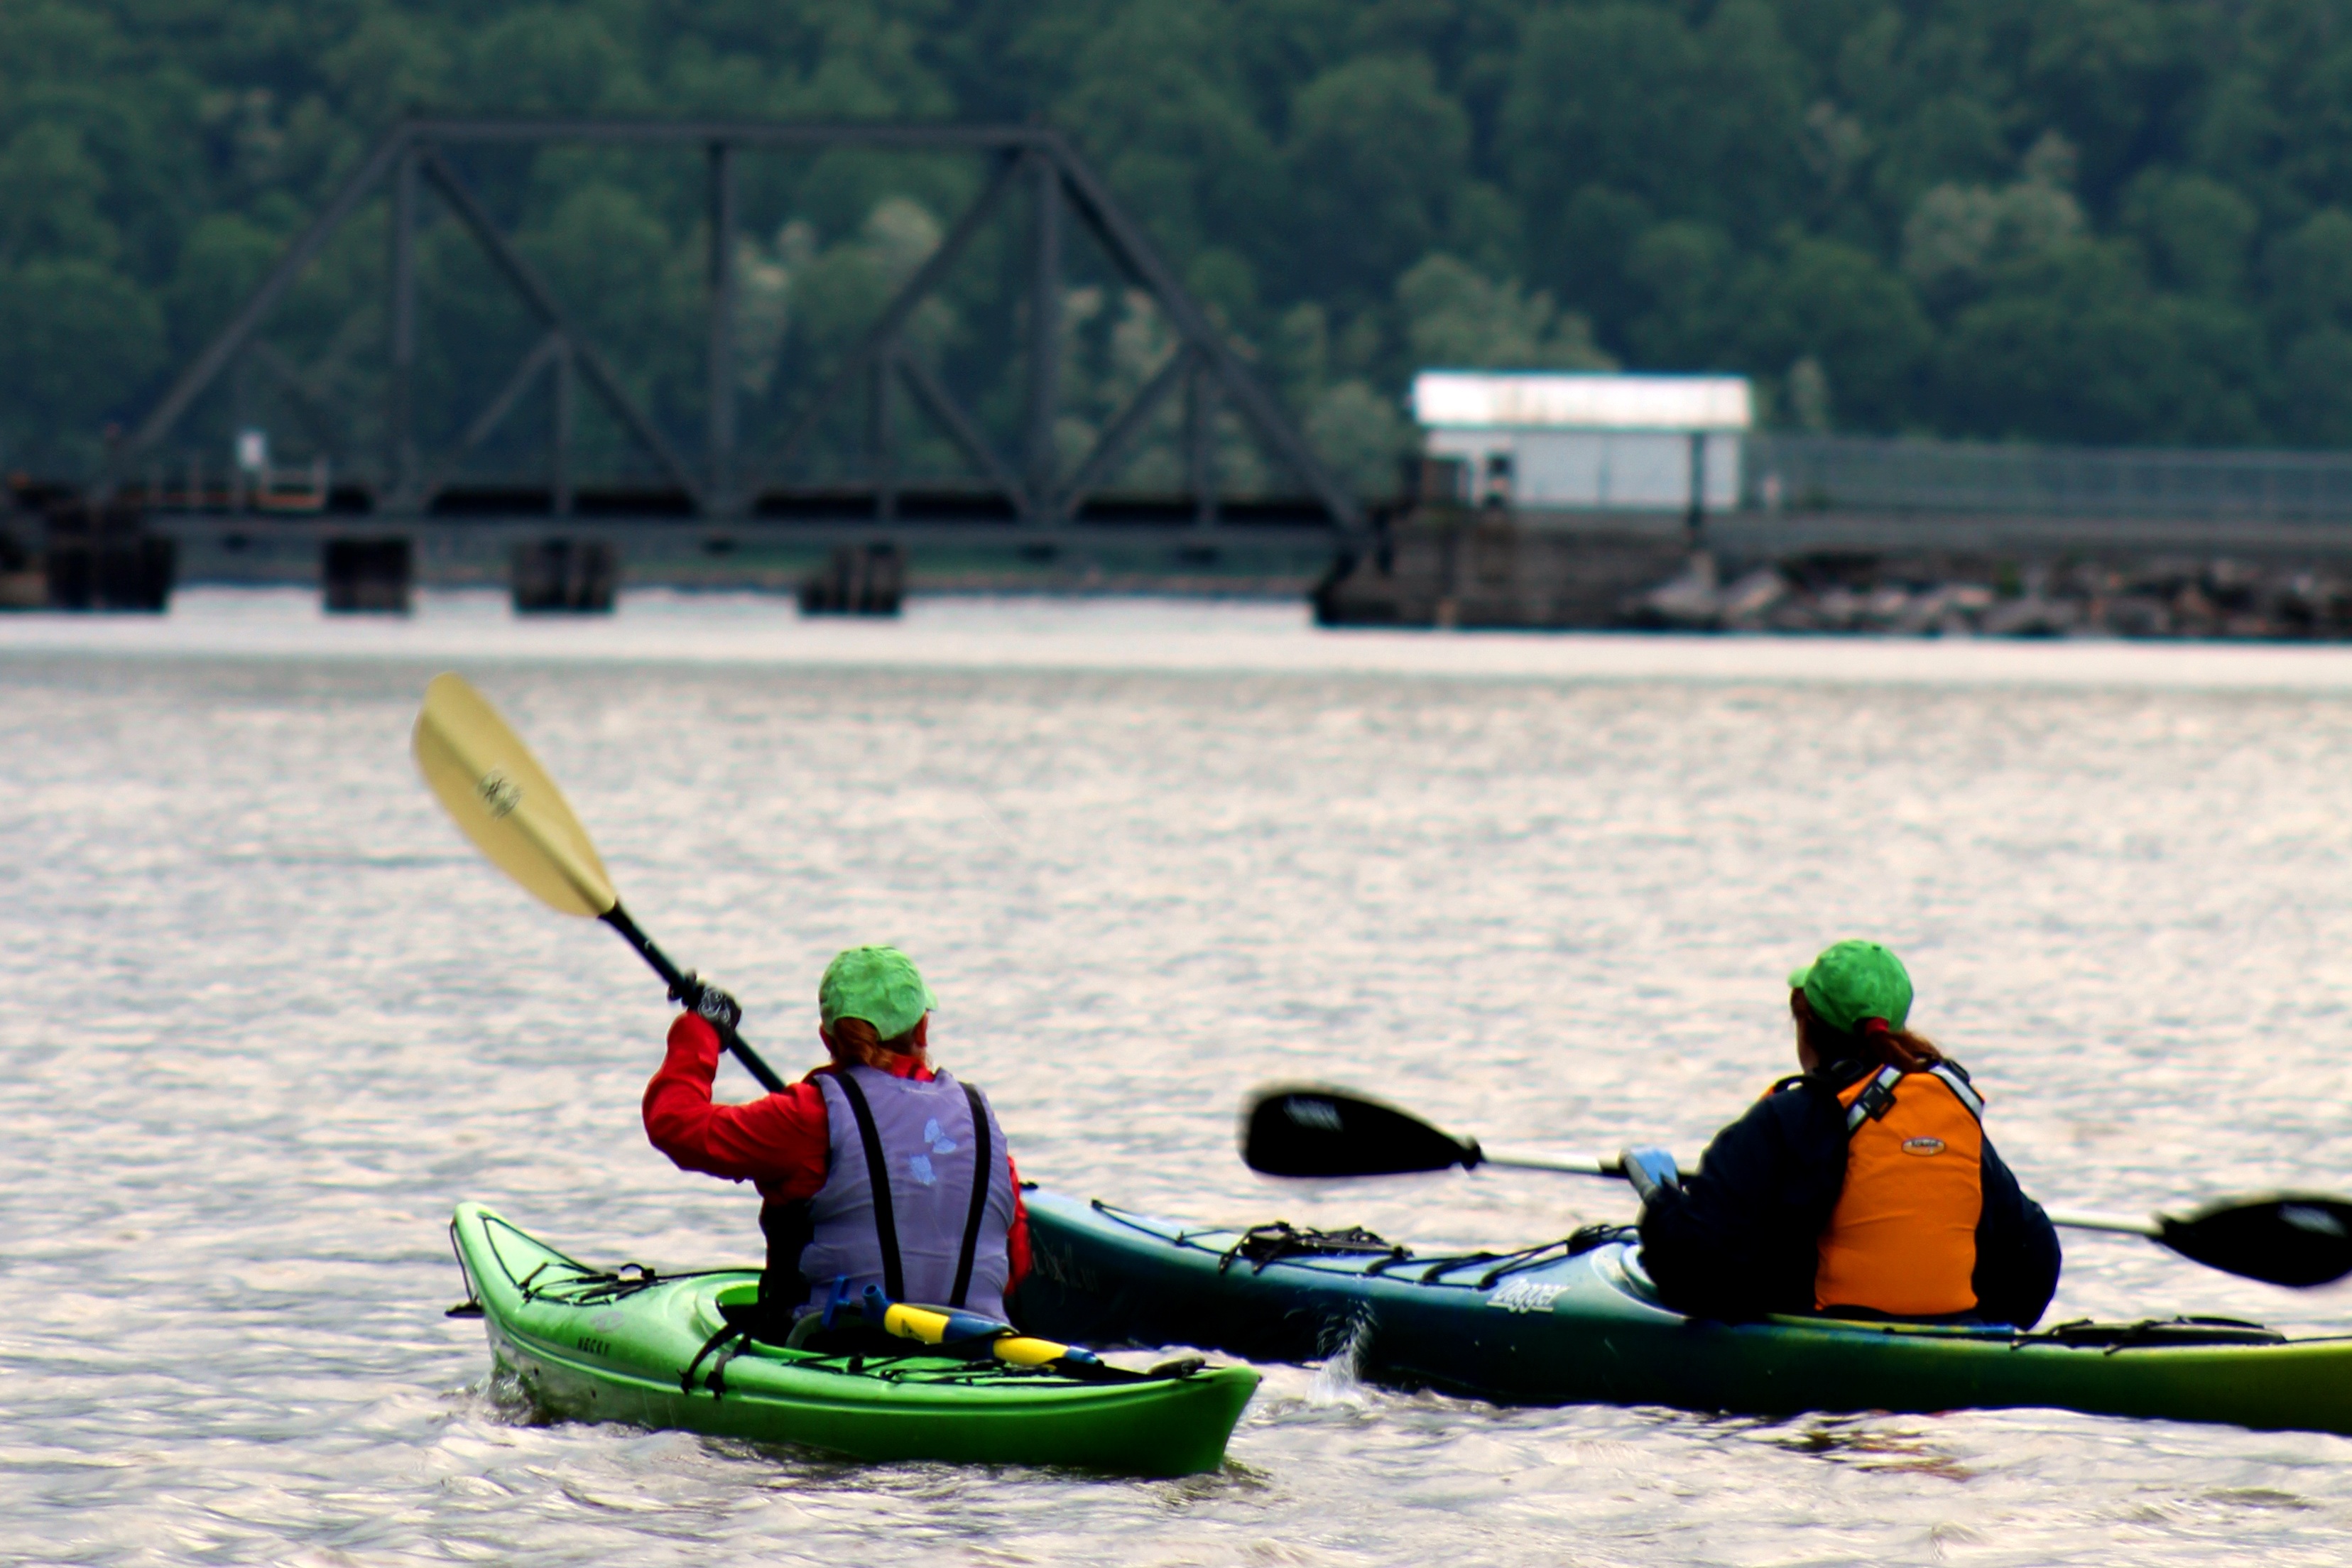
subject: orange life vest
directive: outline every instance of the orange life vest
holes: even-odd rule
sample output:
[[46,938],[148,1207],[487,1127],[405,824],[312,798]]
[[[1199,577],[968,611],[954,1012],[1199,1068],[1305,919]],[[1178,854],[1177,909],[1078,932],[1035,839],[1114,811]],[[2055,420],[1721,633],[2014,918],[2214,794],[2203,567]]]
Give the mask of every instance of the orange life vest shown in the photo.
[[1848,1158],[1841,1197],[1819,1242],[1815,1294],[1817,1309],[1860,1308],[1899,1317],[1936,1317],[1972,1310],[1979,1303],[1973,1286],[1977,1227],[1982,1210],[1982,1100],[1958,1068],[1947,1062],[1910,1075],[1890,1066],[1839,1093],[1847,1110]]

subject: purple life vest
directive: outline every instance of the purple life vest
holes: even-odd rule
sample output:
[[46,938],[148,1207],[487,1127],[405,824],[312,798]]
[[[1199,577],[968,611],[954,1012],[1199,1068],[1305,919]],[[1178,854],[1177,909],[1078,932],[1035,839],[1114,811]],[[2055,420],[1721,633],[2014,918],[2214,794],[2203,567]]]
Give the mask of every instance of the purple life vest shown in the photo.
[[1008,1144],[982,1093],[941,1071],[928,1083],[860,1065],[815,1075],[828,1111],[828,1179],[807,1206],[808,1240],[798,1259],[798,1273],[808,1288],[805,1308],[822,1309],[841,1278],[852,1300],[869,1284],[879,1285],[893,1300],[953,1307],[1002,1320],[1010,1267],[1007,1240],[1015,1208]]

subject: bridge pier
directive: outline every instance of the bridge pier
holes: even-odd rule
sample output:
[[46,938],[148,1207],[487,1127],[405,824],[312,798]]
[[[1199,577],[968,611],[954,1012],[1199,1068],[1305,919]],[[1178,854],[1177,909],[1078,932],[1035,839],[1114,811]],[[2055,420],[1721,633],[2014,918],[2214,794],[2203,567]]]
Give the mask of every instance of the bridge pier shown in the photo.
[[618,552],[611,542],[557,537],[516,544],[512,552],[511,593],[513,607],[519,613],[610,614],[614,608],[618,579]]
[[320,555],[324,608],[331,614],[408,614],[412,608],[415,576],[415,551],[411,541],[404,535],[363,538],[341,537],[326,540]]
[[900,612],[908,567],[905,552],[893,542],[876,542],[861,546],[845,544],[835,547],[826,566],[802,580],[798,603],[803,614],[835,614],[893,617]]
[[89,500],[61,487],[37,488],[20,485],[0,494],[0,609],[52,609],[160,613],[166,609],[176,580],[177,553],[173,538],[148,531],[143,509],[138,505]]

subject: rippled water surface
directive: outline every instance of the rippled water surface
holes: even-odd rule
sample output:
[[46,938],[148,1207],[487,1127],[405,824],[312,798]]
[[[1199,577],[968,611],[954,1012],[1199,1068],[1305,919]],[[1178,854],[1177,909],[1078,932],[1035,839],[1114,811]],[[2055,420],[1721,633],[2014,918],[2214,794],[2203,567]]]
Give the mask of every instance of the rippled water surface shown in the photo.
[[[425,679],[463,668],[523,727],[591,826],[635,913],[672,952],[726,980],[778,1065],[814,1061],[814,978],[839,945],[894,940],[919,955],[940,996],[939,1054],[990,1089],[1033,1180],[1190,1217],[1367,1223],[1408,1238],[1525,1242],[1629,1208],[1612,1184],[1492,1174],[1277,1191],[1231,1152],[1237,1093],[1256,1079],[1313,1074],[1379,1090],[1493,1142],[1606,1148],[1637,1137],[1694,1150],[1790,1064],[1780,975],[1831,937],[1879,932],[1912,959],[1924,1026],[1991,1089],[1991,1132],[2030,1188],[2053,1203],[2137,1209],[2263,1185],[2352,1186],[2352,656],[2335,652],[1318,635],[1287,606],[934,603],[886,627],[808,625],[757,601],[639,599],[610,624],[519,626],[492,599],[433,599],[413,623],[331,625],[289,595],[190,594],[164,622],[0,621],[0,1561],[108,1563],[2339,1563],[2352,1535],[2352,1443],[2033,1412],[1754,1422],[1653,1410],[1516,1410],[1360,1387],[1334,1370],[1272,1368],[1220,1475],[1169,1484],[920,1466],[871,1467],[632,1428],[535,1425],[492,1391],[480,1326],[441,1317],[459,1289],[444,1235],[450,1205],[476,1197],[577,1253],[680,1267],[757,1256],[749,1191],[677,1172],[644,1143],[635,1106],[666,1025],[660,990],[606,932],[544,912],[471,855],[413,777],[404,742]],[[2295,1294],[2198,1270],[2141,1243],[2074,1237],[2055,1317],[2210,1311],[2352,1331],[2352,1289]]]

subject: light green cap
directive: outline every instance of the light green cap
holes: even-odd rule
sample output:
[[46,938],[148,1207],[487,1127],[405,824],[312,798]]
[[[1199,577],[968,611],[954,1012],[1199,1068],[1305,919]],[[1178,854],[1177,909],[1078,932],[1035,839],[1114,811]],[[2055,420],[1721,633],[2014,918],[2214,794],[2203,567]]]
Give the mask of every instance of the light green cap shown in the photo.
[[819,984],[821,1022],[828,1028],[842,1017],[859,1018],[873,1026],[881,1040],[895,1039],[911,1030],[936,1004],[936,998],[910,960],[901,952],[890,946],[862,946],[841,951],[827,966]]
[[1851,1032],[1865,1018],[1883,1018],[1891,1028],[1904,1028],[1914,994],[1911,981],[1901,961],[1884,945],[1865,941],[1847,939],[1824,949],[1811,964],[1793,971],[1789,976],[1790,987],[1803,991],[1814,1016],[1836,1029]]

